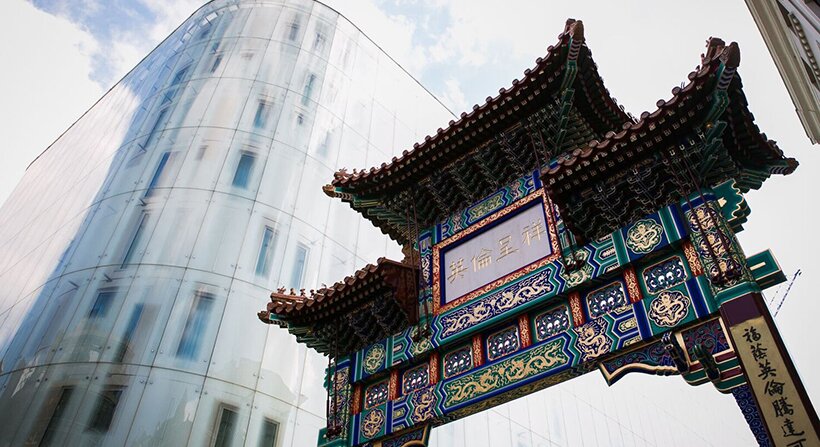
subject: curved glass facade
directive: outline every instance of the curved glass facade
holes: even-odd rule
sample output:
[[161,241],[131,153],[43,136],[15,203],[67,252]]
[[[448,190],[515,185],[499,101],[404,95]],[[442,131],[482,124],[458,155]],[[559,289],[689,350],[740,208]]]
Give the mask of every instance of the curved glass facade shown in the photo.
[[[255,316],[274,287],[319,288],[384,255],[400,260],[400,249],[343,203],[328,198],[320,191],[338,167],[368,167],[382,163],[451,119],[453,115],[353,25],[330,8],[310,0],[214,0],[197,11],[31,164],[21,183],[0,210],[0,445],[313,446],[324,423],[323,357],[299,344],[284,330],[260,323]],[[609,395],[600,377],[588,376],[434,430],[431,444],[443,446],[740,445],[752,436],[725,428],[706,413],[677,418],[643,386],[617,385]]]
[[353,25],[330,8],[311,1],[216,1],[201,8],[125,77],[34,162],[0,214],[0,445],[302,445],[315,445],[319,428],[324,426],[323,357],[299,344],[286,331],[260,323],[255,315],[275,287],[310,288],[329,283],[386,253],[401,257],[400,250],[345,205],[324,195],[321,188],[340,166],[364,168],[392,158],[391,148],[406,148],[453,115]]

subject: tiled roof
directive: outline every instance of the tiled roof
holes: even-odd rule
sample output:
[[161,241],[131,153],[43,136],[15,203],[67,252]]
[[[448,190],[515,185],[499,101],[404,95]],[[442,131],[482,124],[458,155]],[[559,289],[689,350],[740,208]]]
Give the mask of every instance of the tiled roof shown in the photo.
[[321,352],[328,353],[332,351],[330,347],[340,343],[338,353],[363,346],[389,334],[390,331],[399,331],[415,323],[418,319],[417,310],[416,285],[418,269],[408,264],[380,258],[375,265],[370,264],[331,286],[310,292],[280,289],[270,294],[271,300],[264,310],[258,313],[260,320],[266,323],[285,326],[302,341]]
[[[702,89],[711,79],[721,62],[725,62],[725,66],[731,69],[736,69],[740,61],[740,54],[737,44],[733,42],[727,46],[722,40],[713,38],[709,42],[709,51],[703,56],[701,66],[688,75],[689,83],[683,87],[672,88],[672,97],[668,100],[659,100],[656,104],[657,109],[653,113],[643,112],[637,122],[625,123],[620,130],[607,132],[604,139],[600,141],[593,140],[586,146],[577,148],[556,158],[556,162],[543,171],[544,177],[554,177],[572,168],[582,161],[595,158],[620,142],[634,141],[638,135],[647,131],[647,129],[662,125],[659,121],[676,112],[682,102]],[[760,147],[760,155],[773,160],[783,159],[791,166],[784,174],[792,172],[797,165],[795,159],[785,159],[782,152],[774,141],[765,138],[765,134],[761,134],[750,118],[747,123],[753,125],[752,133],[759,138],[754,142]],[[752,115],[746,111],[745,116]]]
[[316,309],[324,308],[332,302],[340,300],[360,288],[374,281],[383,281],[388,273],[392,273],[395,270],[416,270],[414,267],[382,257],[378,259],[376,264],[369,264],[350,275],[330,286],[304,294],[297,294],[293,289],[289,292],[283,288],[271,293],[271,302],[267,307],[268,311],[281,316],[296,315]]
[[[390,163],[383,163],[379,166],[352,172],[342,169],[335,173],[332,186],[354,191],[366,188],[376,182],[385,184],[417,174],[422,170],[430,169],[430,163],[457,142],[472,131],[496,127],[504,116],[517,112],[519,107],[538,96],[555,94],[555,91],[545,91],[549,80],[545,78],[567,62],[567,53],[572,50],[569,44],[574,43],[589,56],[589,51],[586,47],[582,22],[568,19],[564,32],[558,35],[558,45],[548,47],[546,56],[537,59],[534,68],[525,70],[523,78],[513,80],[510,88],[500,88],[498,96],[488,97],[483,105],[476,104],[469,113],[462,113],[459,120],[449,122],[446,129],[439,128],[435,134],[426,136],[423,142],[414,144],[412,150],[403,150],[401,157],[393,157]],[[594,63],[590,63],[588,76],[579,76],[578,82],[584,83],[586,95],[575,100],[586,103],[584,109],[591,115],[587,118],[598,125],[602,131],[631,122],[631,118],[607,91]]]

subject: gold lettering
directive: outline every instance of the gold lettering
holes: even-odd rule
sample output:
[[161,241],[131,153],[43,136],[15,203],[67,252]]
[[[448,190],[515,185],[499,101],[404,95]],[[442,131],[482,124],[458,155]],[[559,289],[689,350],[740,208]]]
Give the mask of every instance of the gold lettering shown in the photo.
[[490,265],[492,261],[492,251],[488,249],[482,248],[480,253],[472,258],[473,267],[473,271],[476,272]]
[[500,253],[496,260],[500,260],[513,253],[518,251],[518,249],[515,249],[510,246],[511,239],[511,235],[507,236],[499,240],[500,250],[499,248]]
[[524,227],[522,234],[522,238],[523,242],[530,246],[533,239],[541,240],[541,236],[546,234],[545,229],[541,222],[536,220],[529,225]]
[[463,258],[461,258],[457,261],[451,261],[450,266],[450,273],[448,276],[448,280],[451,284],[457,279],[464,277],[464,273],[467,269],[463,264]]

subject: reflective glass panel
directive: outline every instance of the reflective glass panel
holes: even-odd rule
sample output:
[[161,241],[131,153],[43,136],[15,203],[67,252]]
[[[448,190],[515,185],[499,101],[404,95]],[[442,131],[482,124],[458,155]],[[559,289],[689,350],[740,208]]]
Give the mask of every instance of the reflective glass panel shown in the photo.
[[181,358],[191,359],[195,358],[198,354],[202,336],[205,329],[214,304],[214,297],[208,293],[202,292],[198,292],[192,302],[190,310],[186,319],[184,329],[177,348],[176,355]]

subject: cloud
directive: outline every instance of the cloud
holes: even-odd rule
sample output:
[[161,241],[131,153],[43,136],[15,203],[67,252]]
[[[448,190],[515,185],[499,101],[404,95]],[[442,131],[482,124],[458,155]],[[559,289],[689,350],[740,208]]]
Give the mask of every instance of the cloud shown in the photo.
[[458,80],[454,78],[450,78],[444,82],[445,90],[437,95],[448,107],[451,110],[457,115],[463,111],[467,111],[469,106],[464,93]]
[[0,27],[0,51],[9,69],[3,70],[0,79],[0,92],[4,105],[0,110],[0,121],[3,127],[3,143],[2,147],[3,169],[0,178],[0,204],[4,201],[21,177],[27,165],[65,130],[103,94],[103,88],[89,78],[93,69],[93,58],[100,48],[99,42],[86,30],[67,20],[44,12],[22,0],[7,0],[4,4],[4,15],[13,18]]
[[106,44],[106,51],[98,55],[100,59],[100,68],[103,74],[99,76],[98,81],[104,85],[109,86],[118,81],[133,68],[149,53],[167,37],[186,19],[206,2],[202,0],[139,0],[139,4],[146,9],[142,12],[130,11],[134,20],[131,26],[113,29],[109,31],[111,35]]
[[417,76],[426,68],[429,62],[429,48],[415,44],[414,39],[417,29],[417,20],[401,14],[392,14],[381,8],[373,1],[330,0],[324,3],[338,11],[359,28],[390,56],[411,73]]
[[151,41],[156,45],[164,39],[186,19],[190,16],[200,7],[206,2],[202,0],[140,0],[153,14],[155,18],[154,23],[149,30],[148,35]]

